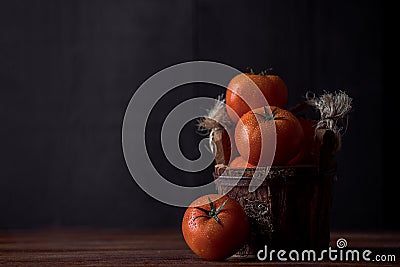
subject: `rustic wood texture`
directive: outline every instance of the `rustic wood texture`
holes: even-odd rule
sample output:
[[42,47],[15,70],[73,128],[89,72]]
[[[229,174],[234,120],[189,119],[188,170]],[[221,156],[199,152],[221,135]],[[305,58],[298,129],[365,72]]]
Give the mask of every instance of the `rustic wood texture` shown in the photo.
[[383,254],[396,254],[397,263],[335,262],[325,262],[321,263],[305,262],[297,263],[293,262],[287,263],[277,262],[271,263],[248,259],[231,258],[225,261],[217,262],[212,262],[201,260],[188,249],[179,230],[169,231],[144,232],[85,230],[66,230],[6,231],[2,230],[0,234],[0,266],[164,266],[168,265],[181,266],[262,266],[274,266],[278,265],[295,266],[399,266],[400,233],[331,233],[331,241],[333,245],[339,237],[347,238],[349,248],[370,248],[374,253],[378,251]]
[[[331,129],[316,129],[316,143],[319,159],[317,164],[306,166],[302,165],[294,166],[272,166],[265,174],[265,169],[248,168],[244,169],[238,168],[222,167],[220,163],[215,166],[214,176],[218,194],[226,194],[231,198],[237,200],[243,207],[250,220],[250,237],[246,245],[239,251],[239,255],[256,255],[257,251],[267,243],[273,248],[288,249],[298,248],[322,249],[328,246],[330,238],[330,221],[333,193],[333,182],[336,176],[336,165],[335,156],[340,139],[340,135],[336,135]],[[224,158],[225,149],[221,137],[213,134],[213,140],[216,145],[216,158]],[[251,190],[250,187],[255,178],[261,178],[260,185],[256,190]]]
[[241,253],[246,254],[254,254],[267,243],[273,247],[284,249],[293,248],[320,248],[327,247],[329,243],[329,227],[332,191],[332,182],[334,173],[329,175],[318,171],[316,166],[292,166],[288,167],[271,167],[267,177],[255,191],[250,193],[249,186],[253,178],[247,176],[247,170],[251,174],[256,169],[247,169],[242,178],[234,174],[240,169],[226,169],[227,175],[215,175],[218,194],[225,194],[236,200],[242,205],[250,220],[251,236],[247,245]]

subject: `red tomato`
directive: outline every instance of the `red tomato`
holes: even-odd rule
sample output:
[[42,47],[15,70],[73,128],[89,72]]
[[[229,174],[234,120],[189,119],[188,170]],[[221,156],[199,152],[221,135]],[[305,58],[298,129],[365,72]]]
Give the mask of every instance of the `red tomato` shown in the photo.
[[215,194],[210,194],[196,199],[187,209],[184,215],[182,223],[182,230],[185,241],[192,251],[200,257],[207,260],[222,260],[231,256],[239,250],[244,244],[247,239],[249,232],[249,226],[248,219],[241,205],[236,200],[223,196]]
[[229,167],[234,168],[254,168],[257,167],[249,163],[243,158],[240,155],[230,162]]
[[[226,105],[233,109],[232,110],[228,109],[227,110],[229,116],[234,123],[237,123],[238,119],[247,112],[251,110],[250,106],[243,100],[244,99],[255,108],[266,106],[266,105],[275,106],[282,108],[286,108],[288,97],[288,90],[284,81],[278,75],[252,74],[247,73],[245,74],[240,74],[236,76],[228,83],[226,94]],[[260,98],[260,94],[255,93],[256,89],[251,81],[253,81],[267,101]],[[234,112],[236,112],[239,117],[235,116]],[[242,95],[242,99],[239,95]]]
[[[274,165],[285,165],[291,159],[300,151],[304,133],[301,125],[297,118],[289,111],[271,106],[256,109],[248,112],[242,116],[236,127],[235,134],[235,141],[239,154],[244,158],[248,158],[248,162],[253,165],[265,166],[268,158],[271,156],[270,147],[274,132],[272,127],[275,126],[276,136],[276,145],[275,154],[273,162]],[[258,124],[257,116],[260,121]],[[260,136],[263,134],[263,138]]]
[[303,129],[304,137],[302,143],[300,152],[293,158],[289,161],[288,165],[309,164],[313,164],[317,163],[317,156],[318,154],[316,150],[315,132],[315,128],[317,123],[317,121],[304,118],[300,117],[298,119]]

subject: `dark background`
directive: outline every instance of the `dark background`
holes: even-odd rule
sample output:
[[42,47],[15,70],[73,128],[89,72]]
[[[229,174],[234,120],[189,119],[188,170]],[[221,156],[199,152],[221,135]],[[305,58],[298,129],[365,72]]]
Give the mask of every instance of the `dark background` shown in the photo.
[[[393,213],[395,207],[393,183],[385,169],[383,145],[387,136],[385,125],[385,98],[384,35],[384,7],[381,1],[321,1],[317,0],[251,1],[152,0],[122,1],[56,0],[40,1],[0,1],[0,229],[17,228],[79,226],[145,229],[157,227],[179,227],[184,209],[167,206],[146,195],[132,180],[123,158],[121,142],[121,127],[126,106],[138,86],[156,72],[174,64],[192,60],[209,60],[224,63],[244,71],[249,67],[259,71],[270,67],[286,81],[289,89],[289,106],[301,102],[307,89],[315,92],[345,90],[354,100],[354,107],[338,158],[339,170],[335,191],[332,224],[333,229],[367,229],[382,230],[398,228],[399,224]],[[225,91],[221,88],[202,85],[190,85],[178,88],[162,99],[150,118],[148,140],[150,154],[160,172],[177,183],[196,184],[211,181],[211,167],[198,174],[183,173],[170,166],[160,151],[159,131],[164,118],[173,107],[182,101],[197,96],[215,97]],[[193,121],[187,125],[181,135],[182,151],[190,158],[198,157],[197,144],[201,137],[195,134]]]

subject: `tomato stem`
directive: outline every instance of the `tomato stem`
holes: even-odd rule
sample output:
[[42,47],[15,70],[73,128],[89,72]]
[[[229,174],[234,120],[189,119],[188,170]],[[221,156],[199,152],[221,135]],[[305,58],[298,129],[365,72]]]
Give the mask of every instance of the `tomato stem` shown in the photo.
[[268,111],[267,106],[264,106],[264,114],[261,114],[254,112],[253,113],[262,117],[265,121],[276,120],[282,119],[285,117],[282,117],[276,116],[277,110],[277,108],[276,108],[270,112]]
[[272,68],[267,68],[267,69],[260,72],[260,75],[265,75],[263,76],[268,75],[268,73],[269,73],[274,69]]
[[217,223],[221,224],[219,217],[218,219],[218,215],[222,210],[222,209],[225,205],[228,200],[228,199],[225,200],[220,207],[216,208],[214,204],[211,200],[212,199],[208,198],[210,207],[210,210],[207,210],[203,208],[199,207],[194,207],[197,209],[205,213],[207,215],[200,215],[195,217],[194,220],[195,220],[200,217],[209,218],[209,219],[213,218]]
[[254,75],[261,75],[265,76],[270,74],[273,69],[272,67],[266,69],[256,74],[253,69],[253,68],[248,67],[246,68],[249,72],[249,74]]

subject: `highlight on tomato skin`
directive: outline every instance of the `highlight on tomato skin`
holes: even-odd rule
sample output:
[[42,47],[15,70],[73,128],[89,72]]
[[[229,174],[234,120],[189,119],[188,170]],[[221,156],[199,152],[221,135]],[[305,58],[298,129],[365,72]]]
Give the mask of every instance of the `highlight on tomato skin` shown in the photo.
[[182,222],[182,231],[185,241],[191,250],[202,259],[209,260],[223,260],[235,254],[246,242],[249,234],[249,225],[248,218],[242,207],[237,201],[226,196],[222,196],[217,194],[209,194],[196,199],[186,210]]
[[240,119],[235,130],[235,141],[238,152],[244,158],[248,158],[248,162],[254,166],[265,167],[271,155],[271,143],[276,132],[276,141],[275,152],[272,165],[285,165],[300,152],[304,134],[303,129],[298,119],[290,111],[273,106],[264,106],[264,107],[252,110],[243,115]]
[[[258,108],[267,105],[276,106],[285,109],[288,101],[288,89],[285,83],[280,76],[268,74],[263,72],[259,74],[249,73],[243,73],[236,76],[230,81],[227,87],[225,98],[226,98],[226,105],[233,109],[227,109],[227,112],[233,123],[238,123],[238,118],[242,116],[253,108]],[[265,98],[266,99],[262,99],[260,91]],[[244,99],[252,106],[247,105]],[[236,112],[238,116],[235,115],[234,112]],[[258,88],[259,92],[256,91]]]

